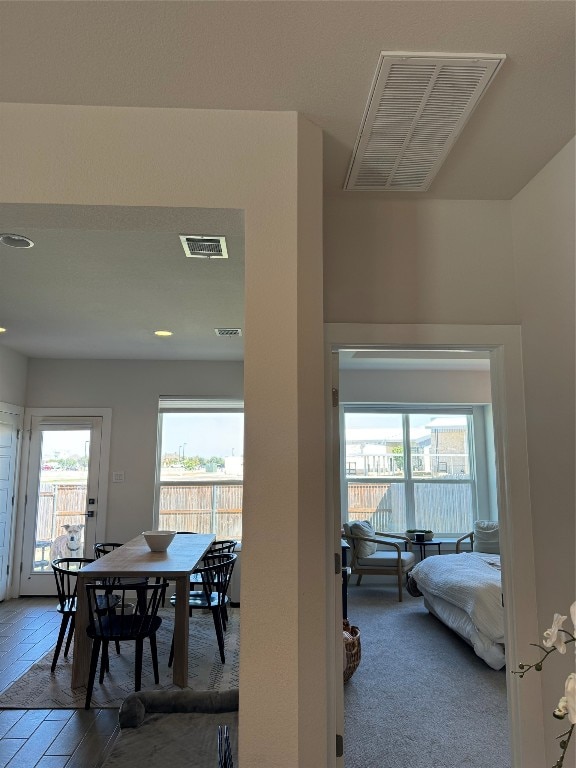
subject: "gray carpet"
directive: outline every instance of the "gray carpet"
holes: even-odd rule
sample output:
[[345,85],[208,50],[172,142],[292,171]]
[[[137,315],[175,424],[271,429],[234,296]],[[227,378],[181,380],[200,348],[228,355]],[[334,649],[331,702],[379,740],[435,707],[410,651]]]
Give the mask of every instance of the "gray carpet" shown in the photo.
[[[195,690],[225,690],[238,687],[239,659],[239,608],[230,608],[230,619],[225,637],[226,664],[221,664],[212,616],[196,610],[190,620],[189,659],[189,687]],[[71,689],[71,680],[73,645],[67,660],[61,653],[54,675],[50,670],[53,654],[53,649],[0,695],[0,709],[63,709],[83,707],[86,694],[86,687]],[[126,696],[134,690],[134,643],[121,643],[121,654],[117,655],[114,648],[110,646],[110,671],[101,686],[96,678],[91,705],[95,708],[118,708]],[[160,682],[157,686],[154,682],[149,645],[145,641],[142,678],[142,690],[180,690],[172,682],[172,670],[167,665],[173,630],[173,608],[160,609],[159,615],[164,619],[157,633]]]
[[509,752],[505,670],[496,671],[490,668],[474,654],[473,649],[424,609],[422,598],[413,598],[405,592],[403,603],[398,602],[395,587],[370,586],[369,582],[358,587],[351,581],[348,592],[348,619],[361,630],[362,659],[358,668],[344,689],[345,717],[345,768],[463,768],[511,767]]

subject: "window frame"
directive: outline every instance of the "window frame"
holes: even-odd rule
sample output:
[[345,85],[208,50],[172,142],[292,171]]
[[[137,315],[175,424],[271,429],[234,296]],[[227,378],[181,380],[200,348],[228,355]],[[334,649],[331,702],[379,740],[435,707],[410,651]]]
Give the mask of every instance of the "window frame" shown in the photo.
[[[219,483],[212,483],[204,481],[180,479],[176,480],[161,480],[162,458],[162,444],[163,418],[164,414],[221,413],[244,413],[244,402],[239,400],[227,400],[207,398],[197,399],[175,398],[161,398],[159,402],[157,428],[155,477],[153,519],[154,528],[160,528],[160,507],[161,491],[163,486],[188,485],[192,486],[205,485],[240,485],[244,486],[244,481],[220,479]],[[237,540],[242,541],[240,535]],[[243,506],[240,514],[243,515]]]
[[[485,406],[462,404],[454,405],[420,404],[369,404],[345,403],[342,408],[343,416],[342,466],[344,470],[341,474],[342,521],[347,522],[349,514],[348,501],[348,484],[354,481],[354,476],[347,475],[346,428],[346,415],[350,413],[399,414],[402,418],[404,472],[401,477],[394,475],[382,475],[375,478],[362,478],[368,484],[381,483],[403,484],[404,488],[404,496],[406,528],[415,528],[415,486],[424,484],[467,485],[471,490],[471,504],[472,522],[480,518],[480,509],[490,509],[488,490],[491,484],[488,477],[488,467]],[[441,415],[448,416],[463,415],[467,417],[467,435],[470,469],[470,475],[466,479],[416,478],[412,476],[412,456],[409,432],[409,418],[411,414]],[[446,531],[437,535],[448,538],[458,537],[469,531]],[[484,512],[485,517],[491,516]]]

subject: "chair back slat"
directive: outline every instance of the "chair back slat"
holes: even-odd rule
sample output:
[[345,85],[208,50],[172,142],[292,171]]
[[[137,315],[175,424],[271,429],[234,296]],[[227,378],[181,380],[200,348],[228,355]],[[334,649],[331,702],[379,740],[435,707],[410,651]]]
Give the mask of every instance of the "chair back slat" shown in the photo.
[[233,569],[237,558],[237,554],[213,554],[209,552],[203,557],[203,566],[199,568],[195,569],[194,573],[200,576],[208,606],[210,603],[212,594],[217,593],[219,596],[218,602],[221,607],[225,605],[228,590]]
[[80,569],[86,565],[95,561],[89,558],[58,558],[53,560],[51,564],[55,578],[59,603],[62,611],[70,610],[75,604],[77,592],[77,574]]
[[88,632],[89,636],[112,640],[131,640],[148,636],[160,619],[155,622],[161,601],[166,588],[166,582],[157,584],[147,584],[142,582],[140,586],[128,585],[114,585],[95,583],[86,584],[89,613],[89,621]]
[[218,728],[218,768],[234,768],[232,753],[229,735],[229,727],[226,725],[220,725]]
[[209,549],[209,554],[213,555],[220,554],[229,554],[234,553],[235,549],[238,544],[238,540],[229,539],[224,540],[217,540],[213,542]]
[[94,553],[96,560],[103,556],[122,546],[122,544],[117,542],[102,542],[94,544]]

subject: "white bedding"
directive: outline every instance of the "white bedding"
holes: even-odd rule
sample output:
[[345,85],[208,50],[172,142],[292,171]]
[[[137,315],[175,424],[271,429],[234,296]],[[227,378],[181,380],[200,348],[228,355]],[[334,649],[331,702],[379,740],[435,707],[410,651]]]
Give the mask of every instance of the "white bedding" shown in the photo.
[[464,611],[440,598],[423,591],[424,605],[430,612],[471,645],[476,655],[492,668],[498,670],[504,667],[506,662],[503,643],[495,643],[481,633]]
[[424,559],[413,568],[410,575],[425,596],[433,596],[441,599],[463,611],[480,634],[492,642],[502,644],[504,640],[504,613],[502,602],[500,563],[500,555],[490,555],[474,552],[431,556]]

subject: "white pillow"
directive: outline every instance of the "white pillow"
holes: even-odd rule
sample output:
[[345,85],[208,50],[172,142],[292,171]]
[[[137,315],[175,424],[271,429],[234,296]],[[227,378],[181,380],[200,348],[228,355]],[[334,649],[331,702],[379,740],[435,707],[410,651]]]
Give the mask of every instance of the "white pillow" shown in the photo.
[[[363,536],[373,538],[375,535],[375,530],[369,521],[358,521],[360,522],[355,522],[350,525],[350,531],[353,536]],[[357,558],[365,558],[375,553],[377,549],[377,543],[359,540],[355,540],[355,545]]]
[[474,524],[474,537],[473,550],[479,552],[491,554],[500,554],[499,541],[499,524],[497,521],[477,520]]

